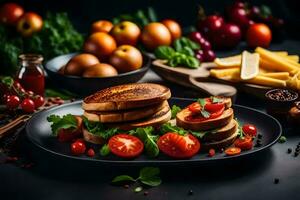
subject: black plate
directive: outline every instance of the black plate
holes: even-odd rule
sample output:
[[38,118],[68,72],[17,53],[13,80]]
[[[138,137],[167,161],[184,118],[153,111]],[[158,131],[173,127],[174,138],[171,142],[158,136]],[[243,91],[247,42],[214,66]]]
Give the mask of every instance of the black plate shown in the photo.
[[[56,155],[84,161],[94,161],[103,164],[133,165],[142,164],[152,164],[156,165],[165,164],[200,164],[214,161],[225,160],[252,155],[270,147],[272,145],[278,140],[281,135],[282,129],[278,121],[271,116],[257,110],[238,105],[233,105],[235,116],[240,122],[241,124],[248,123],[255,124],[255,125],[259,131],[259,133],[263,135],[261,147],[255,147],[251,150],[243,152],[240,155],[228,157],[223,153],[217,153],[214,157],[210,158],[204,153],[200,153],[192,158],[191,159],[175,160],[161,154],[156,158],[150,158],[145,155],[142,155],[135,159],[131,160],[125,160],[112,155],[105,157],[98,155],[94,158],[90,158],[84,155],[80,156],[72,156],[70,153],[70,145],[67,143],[61,143],[54,137],[51,134],[50,124],[46,120],[47,116],[53,114],[62,115],[70,113],[73,114],[80,115],[84,112],[81,108],[81,101],[75,102],[56,107],[36,114],[30,119],[26,126],[26,132],[29,139],[37,146],[47,151]],[[190,99],[172,98],[169,101],[170,105],[175,104],[181,107],[185,107],[194,101]]]
[[71,92],[79,95],[84,96],[91,94],[99,90],[113,86],[118,85],[129,83],[134,83],[139,81],[145,74],[151,65],[151,61],[149,57],[143,55],[143,65],[140,69],[133,71],[125,73],[120,74],[116,76],[99,78],[88,78],[75,76],[63,75],[56,72],[63,66],[74,56],[79,53],[72,53],[70,54],[62,55],[54,58],[50,60],[46,63],[45,68],[47,74],[54,84],[61,88],[65,89]]

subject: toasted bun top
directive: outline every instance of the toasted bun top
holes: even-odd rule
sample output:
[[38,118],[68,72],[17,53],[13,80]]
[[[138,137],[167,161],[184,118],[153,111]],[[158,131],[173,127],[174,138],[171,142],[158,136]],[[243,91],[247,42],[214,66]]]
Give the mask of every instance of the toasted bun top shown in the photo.
[[170,90],[166,87],[158,84],[148,83],[135,83],[133,84],[128,84],[111,87],[97,92],[96,93],[85,98],[82,106],[84,110],[108,111],[115,110],[120,110],[133,108],[137,108],[146,106],[161,102],[170,98],[171,94]]

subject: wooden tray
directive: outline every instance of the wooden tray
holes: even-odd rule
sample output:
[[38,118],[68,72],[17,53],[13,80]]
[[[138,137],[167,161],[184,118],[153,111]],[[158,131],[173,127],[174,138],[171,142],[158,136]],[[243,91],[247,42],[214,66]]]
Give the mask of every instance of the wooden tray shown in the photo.
[[185,86],[189,87],[194,88],[202,92],[204,92],[210,95],[221,96],[226,96],[231,97],[235,96],[238,89],[245,92],[256,96],[260,98],[264,98],[264,96],[267,90],[271,89],[270,87],[262,86],[253,84],[233,82],[225,80],[217,79],[210,76],[209,69],[216,67],[216,65],[212,62],[202,63],[200,67],[196,69],[192,69],[181,67],[171,67],[165,64],[165,60],[154,60],[152,63],[152,69],[160,76],[164,79]]

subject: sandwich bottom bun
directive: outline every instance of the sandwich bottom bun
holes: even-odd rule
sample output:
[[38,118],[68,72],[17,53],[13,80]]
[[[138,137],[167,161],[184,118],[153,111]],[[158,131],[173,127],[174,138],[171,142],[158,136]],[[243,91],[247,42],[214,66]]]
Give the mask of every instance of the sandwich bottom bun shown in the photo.
[[202,150],[207,151],[210,149],[220,149],[225,148],[232,145],[236,139],[238,135],[238,128],[231,136],[227,138],[220,141],[208,142],[201,143],[201,146]]

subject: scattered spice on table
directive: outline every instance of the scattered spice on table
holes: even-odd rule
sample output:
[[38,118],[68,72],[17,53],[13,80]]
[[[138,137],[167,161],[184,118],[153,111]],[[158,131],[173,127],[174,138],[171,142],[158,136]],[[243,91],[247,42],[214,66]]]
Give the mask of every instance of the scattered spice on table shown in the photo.
[[297,157],[299,154],[299,152],[295,152],[294,155],[294,157]]
[[279,178],[275,178],[274,180],[274,184],[278,184],[279,182]]
[[193,195],[194,191],[193,193],[193,190],[189,190],[188,193],[188,195]]
[[287,152],[289,155],[292,151],[292,149],[290,148],[288,148]]

